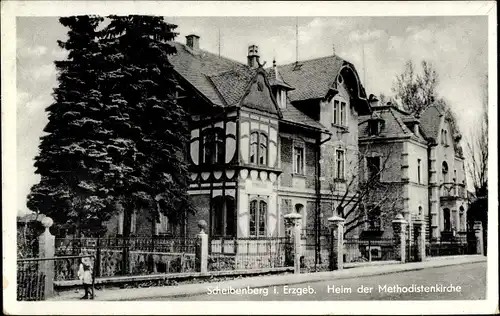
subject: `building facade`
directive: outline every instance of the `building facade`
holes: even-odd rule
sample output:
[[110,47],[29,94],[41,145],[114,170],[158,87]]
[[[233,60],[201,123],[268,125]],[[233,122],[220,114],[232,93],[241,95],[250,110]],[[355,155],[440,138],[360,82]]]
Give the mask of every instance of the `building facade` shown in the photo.
[[[195,214],[185,214],[181,223],[172,224],[162,215],[159,220],[152,220],[155,210],[137,210],[132,218],[133,235],[167,234],[191,236],[199,232],[197,222],[204,219],[208,224],[208,232],[211,237],[234,238],[284,236],[284,215],[290,212],[299,212],[303,217],[302,225],[305,230],[317,230],[325,226],[335,207],[335,200],[346,198],[348,166],[356,163],[354,158],[358,150],[358,116],[371,112],[365,93],[354,66],[336,55],[279,66],[275,61],[269,69],[261,65],[258,47],[253,45],[248,48],[247,65],[199,49],[200,38],[195,35],[188,35],[185,44],[176,43],[177,53],[170,58],[182,89],[177,100],[189,111],[191,135],[188,156],[191,181],[189,193],[196,210]],[[111,219],[108,234],[120,233],[124,217],[119,215],[117,219]],[[351,183],[347,197],[357,191]]]
[[[261,64],[258,45],[248,46],[247,64],[241,63],[200,49],[200,37],[189,34],[185,44],[175,42],[177,53],[170,57],[180,86],[178,101],[189,113],[191,136],[187,156],[191,181],[188,193],[196,211],[190,214],[181,209],[181,221],[174,223],[156,210],[136,210],[132,218],[132,235],[156,235],[193,236],[199,232],[198,221],[205,220],[208,224],[208,233],[211,238],[241,238],[285,236],[284,215],[294,211],[301,214],[304,234],[313,234],[328,227],[327,219],[333,215],[345,217],[348,236],[358,237],[364,231],[380,231],[382,236],[392,236],[391,220],[400,212],[410,223],[418,218],[427,222],[428,239],[447,237],[465,229],[466,209],[464,160],[458,144],[459,138],[451,136],[449,123],[435,106],[429,108],[417,118],[393,106],[379,106],[375,98],[368,99],[354,65],[335,55],[283,65],[275,63],[267,69]],[[123,217],[121,213],[108,223],[108,235],[122,234]]]
[[465,234],[467,230],[467,192],[465,168],[465,160],[460,143],[461,139],[461,135],[456,131],[443,110],[435,105],[426,109],[421,115],[422,127],[427,131],[429,142],[429,221],[432,238],[446,240]]
[[[414,220],[422,220],[425,224],[427,241],[446,241],[466,235],[467,198],[464,159],[460,145],[460,136],[453,130],[449,120],[444,113],[435,105],[429,106],[418,118],[393,105],[380,105],[372,103],[373,114],[360,118],[359,129],[360,136],[359,141],[361,150],[366,152],[361,178],[379,171],[379,181],[386,184],[387,190],[375,196],[375,201],[381,201],[385,198],[385,205],[395,205],[394,210],[401,213],[408,222],[411,229]],[[380,228],[386,232],[391,231],[390,220],[384,225],[372,225],[371,230]],[[388,213],[382,209],[383,214]]]

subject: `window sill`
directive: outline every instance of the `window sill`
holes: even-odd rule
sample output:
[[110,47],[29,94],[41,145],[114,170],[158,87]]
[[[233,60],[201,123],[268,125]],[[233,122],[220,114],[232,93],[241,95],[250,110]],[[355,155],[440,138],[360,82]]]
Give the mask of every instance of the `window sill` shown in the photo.
[[338,178],[333,179],[334,182],[339,183],[346,183],[346,180],[344,179]]
[[348,126],[344,125],[340,125],[333,123],[331,123],[331,126],[337,128],[344,130],[346,132],[348,132]]
[[306,175],[305,174],[297,173],[292,173],[293,178],[294,177],[301,178],[306,178]]

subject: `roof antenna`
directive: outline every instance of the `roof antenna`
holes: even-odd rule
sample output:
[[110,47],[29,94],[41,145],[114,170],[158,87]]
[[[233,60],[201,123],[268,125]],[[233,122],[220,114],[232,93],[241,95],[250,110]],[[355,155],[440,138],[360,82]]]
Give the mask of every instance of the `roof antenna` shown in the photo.
[[296,64],[298,64],[299,57],[298,54],[299,50],[298,35],[298,15],[296,18]]
[[366,78],[366,72],[365,55],[365,51],[364,42],[362,45],[362,50],[363,66],[363,82],[365,86],[365,88],[367,87]]
[[221,38],[220,25],[218,28],[218,56],[220,59],[221,53]]

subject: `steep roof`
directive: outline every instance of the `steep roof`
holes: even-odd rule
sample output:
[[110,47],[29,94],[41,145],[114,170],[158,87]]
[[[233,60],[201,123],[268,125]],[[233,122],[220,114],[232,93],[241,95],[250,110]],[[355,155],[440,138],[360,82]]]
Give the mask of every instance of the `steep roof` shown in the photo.
[[274,63],[273,68],[267,69],[267,75],[269,79],[271,86],[279,86],[283,87],[287,90],[295,90],[295,88],[291,86],[286,82],[283,79],[278,69]]
[[299,110],[292,104],[288,98],[286,108],[281,108],[281,112],[284,120],[294,124],[299,125],[306,126],[325,131],[327,129],[319,122],[311,118]]
[[226,91],[223,89],[230,86],[224,86],[221,92],[217,90],[214,84],[209,77],[225,72],[234,71],[239,71],[246,72],[249,68],[245,65],[227,58],[218,56],[209,52],[203,50],[199,50],[195,52],[184,44],[174,43],[178,53],[168,58],[176,71],[186,80],[209,100],[214,104],[220,106],[226,106],[226,101],[221,94]]
[[420,119],[421,125],[425,132],[427,136],[436,140],[438,138],[441,121],[441,118],[443,115],[442,111],[435,105],[431,105],[420,114]]
[[425,138],[421,135],[415,135],[411,129],[409,129],[405,122],[413,122],[418,121],[414,116],[393,106],[378,106],[373,108],[373,114],[360,116],[359,119],[358,132],[359,138],[368,137],[373,137],[369,135],[368,120],[375,118],[383,120],[383,128],[380,129],[380,133],[376,137],[394,137],[415,136],[424,142]]
[[[177,53],[169,58],[176,72],[213,104],[217,106],[225,107],[238,105],[249,91],[250,84],[256,77],[258,70],[241,63],[200,49],[195,51],[186,45],[179,43],[175,43]],[[280,109],[283,121],[316,129],[325,130],[325,127],[299,110],[288,101],[287,108]],[[312,78],[319,76],[315,81],[322,82],[332,81],[332,72],[312,71],[317,63],[313,60],[303,62],[306,71],[304,79],[296,80],[300,84],[306,86],[312,86],[310,82]],[[289,97],[296,87],[290,84],[283,76],[280,70],[266,69],[265,74],[270,86],[278,84],[287,88]],[[321,70],[322,66],[317,66],[317,70]],[[300,77],[298,72],[293,75]],[[329,79],[325,78],[328,72]],[[321,98],[327,93],[321,94]],[[302,93],[305,89],[301,87]],[[289,66],[285,65],[284,70]]]

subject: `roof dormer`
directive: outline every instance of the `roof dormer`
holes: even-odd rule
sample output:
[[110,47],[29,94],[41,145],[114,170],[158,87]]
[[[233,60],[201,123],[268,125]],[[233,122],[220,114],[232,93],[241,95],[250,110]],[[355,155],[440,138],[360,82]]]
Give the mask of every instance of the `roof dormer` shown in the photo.
[[287,84],[282,78],[279,72],[276,64],[276,60],[273,60],[273,66],[269,74],[269,81],[272,88],[273,94],[276,99],[277,103],[280,108],[286,108],[287,100],[287,92],[295,89]]

